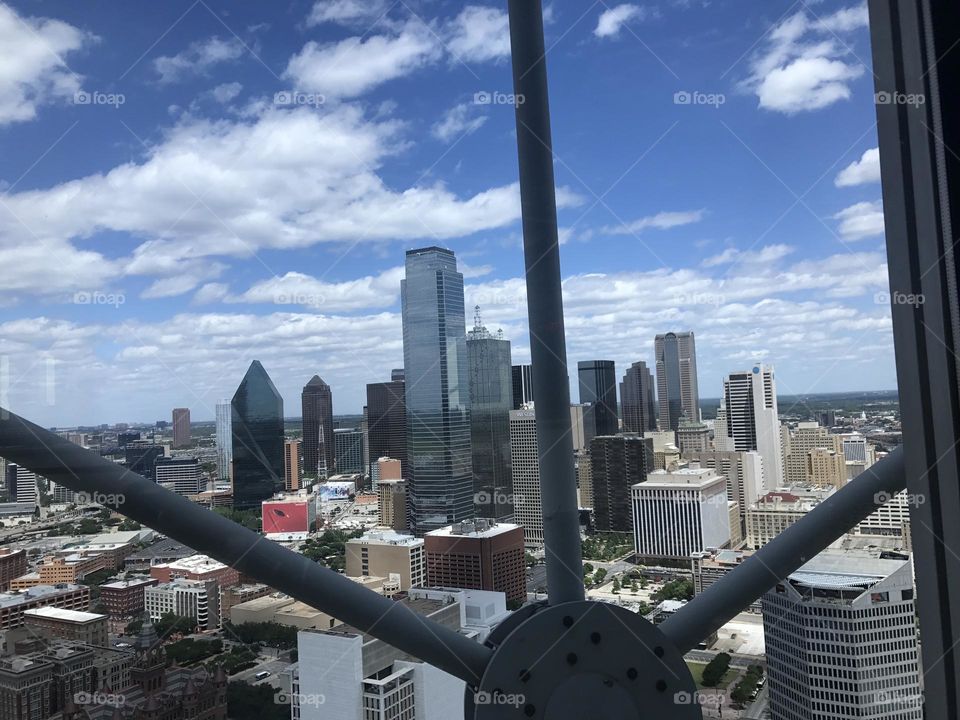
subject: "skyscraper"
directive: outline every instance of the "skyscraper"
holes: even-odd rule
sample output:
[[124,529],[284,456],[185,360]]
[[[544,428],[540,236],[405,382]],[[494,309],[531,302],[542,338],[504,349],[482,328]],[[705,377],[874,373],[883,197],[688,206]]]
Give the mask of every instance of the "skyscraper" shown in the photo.
[[474,484],[475,516],[500,521],[513,521],[510,434],[510,416],[513,400],[510,341],[502,339],[502,333],[492,334],[481,324],[478,307],[474,327],[468,335],[466,343],[469,372],[471,443]]
[[262,502],[284,488],[284,427],[283,400],[263,366],[256,359],[251,364],[232,399],[233,489],[234,507],[238,509],[258,508]]
[[[408,468],[407,455],[405,386],[401,373],[400,378],[386,382],[367,384],[367,393],[368,440],[372,482],[375,489],[380,479],[377,461],[382,457],[389,457],[400,461],[402,474],[406,474]],[[397,371],[395,369],[392,374],[395,379]]]
[[527,546],[539,548],[544,546],[542,505],[541,501],[538,445],[537,440],[535,411],[532,407],[510,411],[509,419],[512,483],[514,498],[514,521],[523,528],[524,540]]
[[302,444],[300,440],[285,440],[284,444],[285,490],[292,491],[300,490],[302,477],[302,456],[301,452]]
[[700,421],[695,343],[694,332],[685,332],[660,334],[655,337],[655,355],[659,409],[659,423],[661,429],[677,430],[681,414],[693,421]]
[[528,364],[526,365],[513,365],[511,369],[512,379],[513,405],[514,410],[520,409],[524,405],[534,401],[534,395],[532,381],[532,366]]
[[173,408],[172,415],[173,441],[172,444],[173,448],[182,448],[189,447],[191,443],[191,431],[190,410],[187,408]]
[[772,366],[757,364],[749,371],[731,373],[724,381],[721,403],[722,419],[718,412],[718,421],[715,425],[716,446],[718,450],[756,451],[761,455],[763,466],[763,486],[766,491],[776,490],[783,483],[782,452],[774,370]]
[[619,430],[617,407],[615,368],[614,361],[607,360],[578,361],[578,372],[580,403],[589,403],[590,407],[585,411],[585,421],[595,429],[595,435],[615,435]]
[[309,475],[316,475],[320,477],[327,477],[334,474],[334,459],[332,393],[331,388],[317,374],[304,387],[302,393],[303,447],[304,472]]
[[407,471],[411,527],[418,535],[473,516],[473,478],[470,441],[469,387],[466,350],[463,280],[452,251],[435,247],[407,251],[405,277],[401,282],[407,425],[408,464]]
[[218,475],[219,479],[229,479],[230,475],[232,459],[232,408],[230,399],[221,399],[216,405],[216,440]]
[[623,420],[623,431],[641,434],[657,429],[655,410],[653,376],[645,362],[641,361],[632,364],[626,372],[620,385],[620,396]]
[[363,434],[361,429],[357,427],[352,428],[334,428],[333,435],[335,452],[334,469],[337,474],[363,474]]
[[777,720],[833,720],[876,719],[919,720],[924,717],[919,663],[912,566],[908,557],[881,559],[879,552],[826,550],[768,591],[762,598],[762,608],[769,691],[769,710]]
[[597,530],[602,532],[609,531],[629,532],[633,530],[631,518],[631,487],[646,480],[649,473],[654,471],[654,458],[653,439],[632,435],[598,436],[592,440],[590,450],[590,461],[595,521]]

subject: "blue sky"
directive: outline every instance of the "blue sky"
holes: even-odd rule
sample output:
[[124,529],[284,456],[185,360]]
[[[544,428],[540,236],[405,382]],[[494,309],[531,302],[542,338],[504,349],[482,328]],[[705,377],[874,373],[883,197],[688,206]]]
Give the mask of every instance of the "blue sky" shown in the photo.
[[[294,0],[280,5],[197,1],[158,3],[0,2],[0,45],[8,49],[0,83],[0,391],[10,407],[46,425],[159,419],[176,406],[190,406],[196,419],[212,418],[216,399],[231,396],[251,359],[260,359],[285,397],[288,415],[299,414],[299,388],[316,372],[333,385],[335,412],[359,412],[367,383],[387,378],[402,362],[399,291],[404,249],[437,243],[454,249],[466,276],[468,308],[480,303],[484,322],[512,339],[515,362],[529,360],[507,25],[504,6],[420,1]],[[549,2],[546,27],[570,361],[610,357],[621,372],[633,360],[651,360],[655,333],[692,328],[697,334],[701,395],[718,396],[722,375],[760,359],[775,364],[781,394],[895,388],[866,7],[857,3],[674,0],[655,4]]]

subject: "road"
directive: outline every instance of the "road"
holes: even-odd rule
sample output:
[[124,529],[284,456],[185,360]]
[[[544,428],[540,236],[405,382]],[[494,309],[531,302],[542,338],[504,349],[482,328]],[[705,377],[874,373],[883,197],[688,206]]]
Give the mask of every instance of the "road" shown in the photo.
[[539,564],[527,569],[526,575],[527,593],[535,593],[538,588],[546,588],[546,569],[545,565]]
[[[241,671],[230,677],[230,681],[239,681],[246,682],[253,685],[264,684],[268,684],[280,687],[276,683],[280,673],[288,668],[291,663],[286,660],[279,660],[275,658],[266,658],[260,657],[257,665],[246,670]],[[255,679],[255,675],[263,671],[271,672],[269,676],[259,681]]]
[[[734,668],[745,669],[751,665],[759,664],[765,667],[765,659],[756,656],[748,655],[732,654],[731,659],[730,666]],[[714,651],[706,650],[691,650],[685,655],[685,659],[690,661],[706,663],[710,662],[718,653]]]

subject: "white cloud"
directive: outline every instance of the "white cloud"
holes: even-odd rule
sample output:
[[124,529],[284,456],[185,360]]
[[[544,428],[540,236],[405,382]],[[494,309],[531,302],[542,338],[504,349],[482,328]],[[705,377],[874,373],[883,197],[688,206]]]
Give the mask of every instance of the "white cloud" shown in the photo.
[[313,92],[336,98],[345,98],[358,96],[385,82],[407,75],[442,57],[442,50],[435,38],[421,24],[411,21],[395,35],[373,35],[365,38],[351,37],[335,43],[325,44],[309,41],[288,63],[283,77],[291,80],[298,90]]
[[667,229],[699,222],[703,217],[705,213],[704,209],[687,211],[665,211],[630,222],[623,225],[614,225],[604,228],[603,232],[616,235],[637,234],[647,229]]
[[605,10],[599,17],[597,25],[592,33],[599,38],[616,37],[624,25],[633,20],[643,20],[647,15],[647,9],[641,6],[630,4],[621,4]]
[[385,10],[386,6],[383,0],[318,0],[313,6],[307,20],[307,25],[312,27],[324,23],[334,23],[350,25],[360,22],[376,20]]
[[794,252],[794,248],[784,244],[775,244],[762,247],[758,250],[751,250],[744,251],[734,248],[727,248],[722,252],[706,259],[701,263],[703,267],[714,267],[727,264],[735,263],[739,265],[746,264],[762,264],[773,263],[786,257]]
[[239,59],[245,52],[244,44],[237,38],[228,38],[213,37],[192,43],[187,49],[176,55],[158,57],[153,62],[153,67],[160,76],[161,83],[175,83],[192,74],[204,75],[214,66]]
[[501,60],[510,57],[510,41],[508,16],[502,9],[492,7],[468,5],[445,28],[447,48],[457,61],[469,62],[481,62]]
[[817,19],[805,9],[783,20],[768,33],[765,46],[751,61],[750,75],[744,83],[746,88],[757,95],[760,108],[788,114],[820,109],[850,97],[852,81],[863,75],[865,67],[850,51],[850,41],[838,37],[866,27],[866,10],[860,6],[854,6]]
[[880,182],[880,161],[878,148],[873,148],[865,151],[859,160],[852,163],[842,170],[835,179],[835,186],[840,187],[847,187],[876,182]]
[[882,205],[879,201],[876,202],[861,202],[845,208],[832,217],[840,221],[838,231],[842,239],[853,241],[873,236],[884,234],[884,221]]
[[212,91],[213,98],[221,103],[227,103],[236,98],[241,92],[243,87],[241,83],[237,82],[231,82],[218,85]]
[[433,125],[431,129],[433,136],[445,143],[459,139],[476,131],[487,121],[487,115],[474,115],[476,107],[465,103],[454,106],[446,112],[441,120]]
[[81,90],[81,78],[72,72],[65,62],[66,57],[94,41],[96,38],[62,21],[46,18],[22,17],[6,4],[0,2],[0,45],[3,49],[3,66],[0,70],[0,125],[31,120],[36,116],[39,107],[56,102],[69,101]]
[[225,298],[227,303],[261,303],[305,307],[327,313],[390,308],[399,300],[400,282],[404,274],[403,267],[394,267],[374,276],[368,276],[341,282],[331,282],[298,272],[290,272],[280,277],[275,277],[257,283],[239,296]]

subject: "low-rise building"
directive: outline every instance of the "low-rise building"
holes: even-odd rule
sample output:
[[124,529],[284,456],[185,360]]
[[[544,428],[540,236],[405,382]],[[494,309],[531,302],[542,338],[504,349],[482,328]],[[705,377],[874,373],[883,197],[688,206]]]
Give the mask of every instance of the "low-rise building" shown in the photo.
[[169,563],[157,564],[150,566],[150,575],[162,583],[177,579],[183,579],[201,581],[215,580],[222,588],[230,587],[239,583],[239,575],[238,571],[206,555],[195,554]]
[[100,586],[100,600],[109,618],[113,628],[117,629],[131,622],[144,612],[144,595],[146,588],[155,586],[159,582],[154,578],[133,578],[106,583]]
[[18,627],[24,624],[24,613],[29,610],[46,606],[85,611],[89,608],[90,598],[90,589],[82,585],[63,584],[55,586],[41,585],[22,591],[11,591],[0,594],[0,631]]
[[746,521],[747,533],[747,548],[758,549],[792,525],[836,491],[836,487],[812,486],[796,486],[768,493],[748,508]]
[[521,602],[526,599],[526,573],[523,529],[518,525],[485,519],[477,519],[454,524],[426,533],[424,540],[428,585],[435,586],[503,592],[509,601]]
[[41,634],[60,639],[96,646],[106,646],[108,642],[107,615],[47,606],[24,611],[23,615],[26,626]]
[[19,577],[27,573],[27,558],[25,549],[21,549],[17,550],[9,547],[0,548],[0,592],[8,591],[10,582],[14,578]]
[[[424,585],[426,581],[426,563],[423,539],[389,530],[371,530],[360,537],[349,540],[345,544],[346,575],[353,577],[362,577],[369,576],[387,578],[396,575],[399,582],[399,590],[404,591]],[[379,488],[381,489],[391,481],[381,481]]]
[[176,579],[169,582],[164,582],[145,589],[144,594],[145,611],[152,620],[159,620],[168,613],[195,619],[197,628],[201,630],[212,630],[220,625],[219,602],[219,588],[216,580],[200,581],[196,580]]

